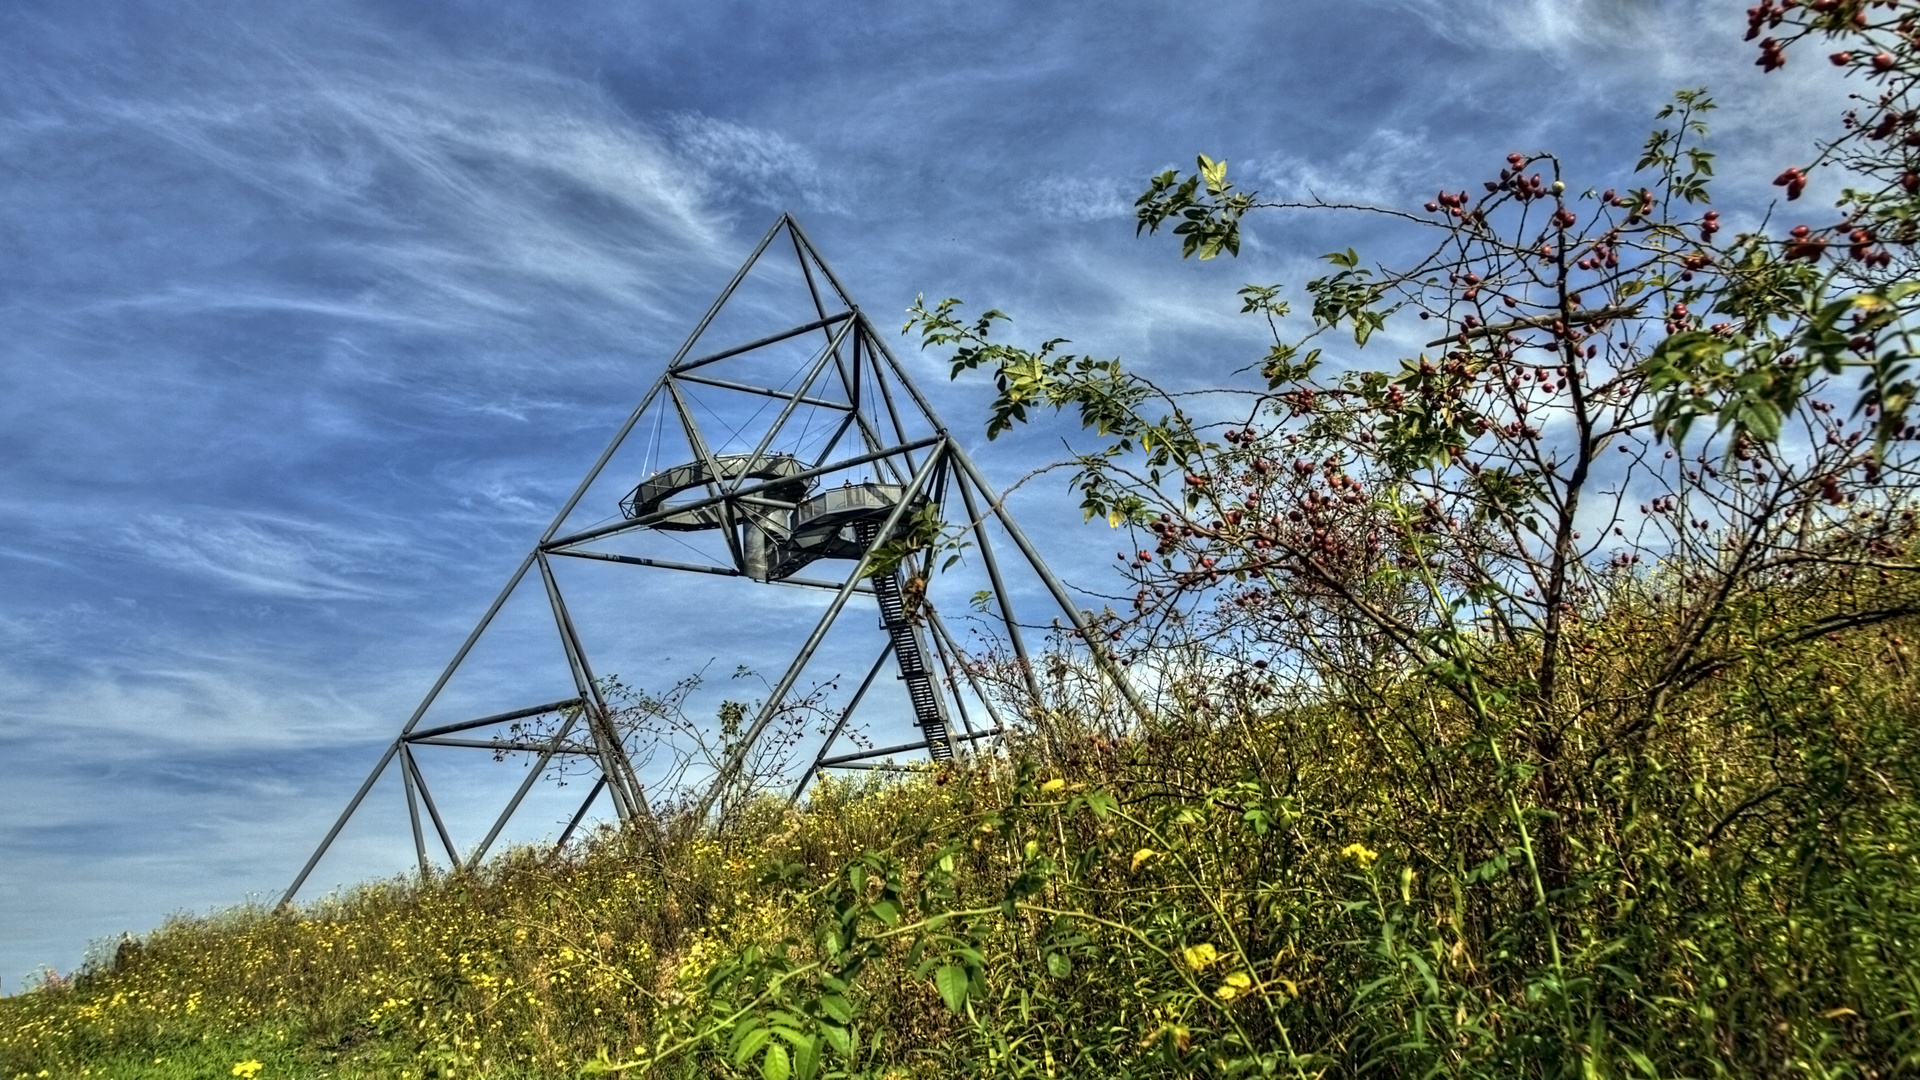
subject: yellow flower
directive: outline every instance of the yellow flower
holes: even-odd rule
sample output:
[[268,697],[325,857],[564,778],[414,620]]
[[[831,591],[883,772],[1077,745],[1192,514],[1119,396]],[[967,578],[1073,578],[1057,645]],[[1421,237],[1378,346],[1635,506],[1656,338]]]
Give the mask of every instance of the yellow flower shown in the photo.
[[1062,778],[1055,778],[1047,781],[1041,785],[1041,792],[1049,794],[1063,790],[1066,786],[1066,781]]
[[1226,977],[1223,984],[1216,989],[1215,994],[1223,1001],[1230,1000],[1248,991],[1253,984],[1250,975],[1245,972],[1234,972]]
[[1159,853],[1149,848],[1143,848],[1138,850],[1132,855],[1130,871],[1137,871],[1143,864],[1151,859],[1158,857]]
[[237,1063],[232,1067],[231,1075],[243,1078],[243,1080],[253,1080],[264,1067],[262,1062],[254,1059]]
[[1183,949],[1183,957],[1188,965],[1196,971],[1204,969],[1219,961],[1219,955],[1215,947],[1209,943],[1203,943],[1198,945],[1190,946]]
[[1346,846],[1341,852],[1342,856],[1353,859],[1360,868],[1364,870],[1369,868],[1379,857],[1379,853],[1359,843],[1353,843]]

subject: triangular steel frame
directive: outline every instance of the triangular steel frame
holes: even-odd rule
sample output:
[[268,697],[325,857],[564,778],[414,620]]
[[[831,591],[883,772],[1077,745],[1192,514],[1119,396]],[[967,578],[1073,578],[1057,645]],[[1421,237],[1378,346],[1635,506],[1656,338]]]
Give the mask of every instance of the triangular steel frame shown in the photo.
[[[564,845],[604,791],[622,823],[650,815],[646,791],[628,755],[553,571],[552,559],[571,558],[738,577],[834,591],[833,600],[701,797],[696,814],[703,818],[732,779],[849,601],[858,593],[877,597],[888,639],[791,794],[796,800],[822,769],[889,767],[875,760],[919,751],[941,760],[967,744],[1001,735],[1006,725],[976,680],[976,698],[992,714],[977,726],[953,688],[975,678],[952,632],[931,605],[902,614],[898,576],[868,573],[877,552],[918,506],[944,507],[956,492],[966,521],[954,523],[977,549],[991,586],[994,611],[1029,691],[1038,701],[1040,690],[987,523],[995,520],[1127,703],[1144,714],[1140,698],[1059,580],[792,216],[783,213],[753,250],[599,456],[412,713],[280,899],[289,904],[387,769],[398,765],[419,868],[431,872],[425,825],[430,824],[453,867],[477,866],[556,755],[583,758],[600,774],[558,841]],[[577,693],[574,697],[423,728],[421,721],[516,590],[530,574],[539,575]],[[812,580],[771,568],[768,560],[809,561],[778,544],[773,517],[799,521],[792,492],[858,468],[868,468],[884,482],[864,486],[883,492],[857,539],[858,558],[845,545],[855,526],[832,532],[853,569],[840,581]],[[461,854],[426,783],[412,748],[423,745],[529,752],[536,760],[477,846]],[[706,490],[706,496],[668,504],[644,482],[624,504],[621,520],[563,533],[565,524],[644,417],[654,408],[671,409],[696,456],[669,494]],[[774,334],[690,357],[738,288],[775,247],[791,247],[810,298],[813,317]],[[685,399],[688,384],[765,396],[783,404],[751,455],[713,455]],[[835,755],[841,733],[889,659],[902,670],[922,740]],[[648,529],[718,528],[726,537],[732,565],[704,565],[613,553],[587,546],[595,541]],[[816,333],[824,344],[792,390],[717,378],[707,366]],[[773,450],[789,418],[802,404],[846,413],[824,449],[809,462]],[[537,741],[470,738],[480,728],[555,715],[553,734]],[[919,573],[931,575],[933,554],[915,555]],[[915,417],[928,434],[911,438],[906,421]],[[835,458],[843,443],[856,440],[860,451]],[[568,741],[584,723],[585,738]]]

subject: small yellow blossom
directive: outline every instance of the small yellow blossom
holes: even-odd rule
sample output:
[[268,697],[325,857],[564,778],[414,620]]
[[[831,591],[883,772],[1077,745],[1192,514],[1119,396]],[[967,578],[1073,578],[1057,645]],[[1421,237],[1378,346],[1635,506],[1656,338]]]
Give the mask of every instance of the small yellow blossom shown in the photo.
[[1219,961],[1219,955],[1217,949],[1210,943],[1197,944],[1183,949],[1183,957],[1188,965],[1196,971],[1204,969]]
[[1044,793],[1050,794],[1063,790],[1066,786],[1066,781],[1062,778],[1053,778],[1042,784],[1040,790]]
[[1177,1051],[1185,1055],[1191,1048],[1191,1030],[1185,1026],[1164,1021],[1160,1026],[1150,1032],[1140,1040],[1138,1045],[1142,1048],[1149,1048],[1164,1039],[1170,1039]]
[[1216,989],[1215,995],[1224,1001],[1229,1000],[1246,992],[1252,987],[1251,975],[1243,971],[1233,973],[1227,976],[1222,985]]
[[1158,857],[1159,853],[1149,848],[1143,848],[1136,851],[1132,857],[1130,870],[1137,871],[1146,861]]
[[1341,855],[1353,859],[1361,869],[1368,869],[1379,857],[1379,853],[1359,843],[1353,843],[1348,845],[1341,851]]
[[263,1063],[257,1060],[248,1060],[234,1064],[230,1075],[243,1078],[243,1080],[253,1080],[260,1072],[264,1068]]

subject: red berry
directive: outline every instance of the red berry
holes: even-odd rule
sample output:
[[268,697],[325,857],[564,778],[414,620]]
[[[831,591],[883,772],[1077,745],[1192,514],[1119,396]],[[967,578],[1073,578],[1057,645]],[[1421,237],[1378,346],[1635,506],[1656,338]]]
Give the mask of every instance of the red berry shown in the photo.
[[1851,52],[1842,51],[1832,54],[1830,57],[1831,62],[1836,66],[1846,66],[1852,62],[1853,58]]
[[1890,53],[1882,52],[1872,57],[1872,66],[1876,72],[1885,72],[1891,70],[1894,65],[1894,59]]

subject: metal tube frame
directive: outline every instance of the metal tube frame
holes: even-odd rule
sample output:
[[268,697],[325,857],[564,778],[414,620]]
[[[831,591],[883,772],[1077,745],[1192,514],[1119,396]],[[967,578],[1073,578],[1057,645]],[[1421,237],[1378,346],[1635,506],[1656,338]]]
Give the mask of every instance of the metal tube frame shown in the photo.
[[1103,641],[1099,640],[1064,585],[1047,566],[1003,504],[991,498],[991,490],[965,451],[956,445],[953,452],[955,459],[992,503],[994,513],[1029,563],[1067,615],[1098,666],[1110,679],[1139,717],[1150,721],[1151,713],[1131,681],[1112,658]]
[[608,785],[604,773],[596,782],[555,843],[551,854],[556,855],[563,849],[572,836],[600,793]]
[[410,775],[447,854],[451,865],[458,868],[460,860],[457,848],[428,788],[409,746],[401,746],[401,765]]
[[[789,396],[777,390],[703,376],[676,372],[674,379],[678,382],[689,382],[712,387],[781,399],[785,399]],[[796,397],[801,404],[838,410],[852,410],[851,405],[822,398],[806,397]]]
[[816,321],[773,334],[743,345],[733,347],[683,363],[670,364],[669,373],[679,375],[719,361],[826,327],[851,317],[855,313],[850,310],[830,316],[824,316]]
[[477,866],[519,806],[533,785],[548,766],[565,737],[570,733],[578,718],[570,716],[555,733],[541,757],[530,768],[508,803],[480,843],[474,849],[463,865],[466,870]]
[[561,710],[581,704],[578,697],[539,706],[530,707],[421,730],[417,730],[403,737],[403,741],[416,742],[436,736],[527,718]]
[[[571,548],[552,549],[548,554],[583,559],[596,560],[729,577],[746,577],[738,569],[709,566],[621,554]],[[838,590],[841,583],[812,579],[786,578],[764,584],[783,585],[817,589]],[[871,588],[861,588],[862,593],[871,593]]]
[[[917,742],[865,751],[837,758],[825,759],[818,763],[821,768],[836,768],[847,767],[848,763],[925,749],[925,742]],[[1004,734],[1003,730],[995,728],[964,735],[951,736],[956,741],[971,741],[998,736]]]
[[420,875],[423,881],[429,876],[430,870],[415,787],[415,781],[412,769],[403,767],[401,771],[407,807]]
[[[424,808],[456,869],[477,866],[556,755],[583,753],[599,762],[600,775],[561,835],[556,851],[568,841],[605,788],[623,822],[647,815],[645,791],[621,743],[547,558],[548,554],[739,577],[736,571],[576,548],[587,541],[647,527],[671,516],[718,505],[723,522],[733,521],[733,505],[777,488],[870,463],[907,489],[878,535],[891,537],[913,498],[950,480],[958,486],[1011,644],[1030,691],[1039,695],[1036,675],[987,526],[988,516],[996,519],[1130,706],[1146,716],[1146,706],[1060,581],[1045,563],[818,250],[795,219],[783,213],[751,251],[616,432],[435,680],[279,900],[290,903],[389,766],[399,760],[415,851],[423,875],[431,871],[420,810]],[[422,729],[418,725],[530,571],[538,567],[578,696],[565,701]],[[645,413],[660,404],[663,392],[680,419],[694,453],[710,467],[709,497],[644,516],[558,535]],[[749,484],[746,472],[726,482],[677,385],[680,381],[785,400],[785,405],[752,454],[753,461],[764,456],[800,404],[846,411],[812,467],[793,476]],[[412,752],[413,745],[440,745],[540,753],[487,834],[462,860]],[[782,230],[786,230],[818,318],[744,344],[686,359]],[[861,583],[874,552],[867,551],[844,583],[798,579],[782,583],[835,590],[833,602],[698,805],[702,817],[734,776],[854,593],[873,591]],[[792,393],[690,372],[816,330],[826,339],[823,354]],[[949,692],[967,733],[948,737],[966,743],[1001,733],[1007,727],[943,620],[928,608],[934,652],[946,676],[944,692],[934,683],[943,710]],[[796,800],[821,768],[893,768],[861,760],[926,748],[926,742],[837,757],[826,756],[893,650],[887,645],[793,792]],[[545,743],[446,738],[458,732],[556,711],[568,714]],[[895,379],[935,434],[912,440],[890,383]],[[956,669],[987,710],[995,727],[976,731],[961,695]],[[847,404],[810,393],[829,362],[846,390]],[[867,378],[871,378],[895,438],[884,439],[867,415]],[[847,432],[857,427],[867,452],[827,464]],[[596,750],[571,750],[565,740],[584,718]],[[736,528],[725,529],[737,566],[744,565]],[[845,308],[829,313],[821,281]]]
[[609,778],[609,792],[623,811],[621,819],[629,822],[649,814],[644,793],[617,731],[612,726],[611,715],[544,553],[538,563],[563,642],[579,682],[590,735],[599,752],[603,774]]
[[[412,731],[530,569],[540,546],[551,540],[666,383],[668,373],[662,372],[616,433],[513,574],[403,726],[401,735]],[[401,747],[398,740],[390,745],[278,901],[280,907],[290,903]],[[788,219],[783,218],[766,233],[669,362],[667,371],[677,367],[708,327]]]
[[[824,639],[826,634],[865,574],[874,553],[870,550],[864,553],[793,662],[771,692],[756,719],[727,759],[698,804],[694,815],[697,820],[704,820],[724,788],[733,782],[745,758]],[[903,518],[915,495],[924,487],[935,466],[945,458],[945,439],[930,451],[925,462],[904,491],[879,529],[878,536],[890,537]]]

